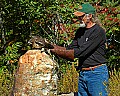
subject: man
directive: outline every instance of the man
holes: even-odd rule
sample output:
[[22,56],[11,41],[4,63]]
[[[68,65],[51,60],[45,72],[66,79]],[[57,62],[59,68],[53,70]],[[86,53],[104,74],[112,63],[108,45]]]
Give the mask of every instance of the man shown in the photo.
[[79,74],[78,89],[78,96],[108,96],[107,92],[108,76],[108,70],[106,64],[105,54],[106,48],[105,44],[106,42],[106,37],[104,29],[99,25],[96,23],[95,10],[93,6],[92,6],[88,3],[84,4],[82,4],[77,12],[73,12],[75,13],[73,14],[77,16],[79,21],[80,21],[80,27],[77,31],[75,35],[75,37],[71,44],[66,47],[61,47],[56,45],[52,45],[54,46],[54,49],[50,49],[50,51],[54,54],[66,59],[70,60],[74,60],[74,58],[79,58],[79,63],[78,70],[80,70]]

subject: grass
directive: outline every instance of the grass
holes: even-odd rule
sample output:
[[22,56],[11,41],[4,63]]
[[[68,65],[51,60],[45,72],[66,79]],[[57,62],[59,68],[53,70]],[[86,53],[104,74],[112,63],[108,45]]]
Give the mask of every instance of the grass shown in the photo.
[[[72,64],[72,65],[69,69],[68,66],[66,71],[58,81],[58,87],[59,85],[58,89],[58,93],[63,93],[76,92],[77,90],[77,80],[78,74],[75,69],[74,64]],[[13,76],[15,75],[9,73],[7,70],[4,70],[4,72],[0,73],[0,96],[9,96],[9,94],[13,85],[13,78],[14,80]],[[113,71],[115,72],[108,72],[110,73],[109,84],[109,96],[120,96],[120,72],[119,72]]]
[[120,96],[120,72],[115,72],[117,71],[113,72],[108,72],[110,73],[109,86],[109,96]]

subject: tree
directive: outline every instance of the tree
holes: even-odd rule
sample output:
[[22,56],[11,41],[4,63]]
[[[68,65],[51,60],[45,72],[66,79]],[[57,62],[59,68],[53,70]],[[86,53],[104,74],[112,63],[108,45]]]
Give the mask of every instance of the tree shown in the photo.
[[[32,35],[38,35],[48,39],[49,41],[58,45],[65,46],[69,44],[74,36],[75,31],[79,26],[75,20],[76,19],[73,14],[74,11],[77,10],[78,6],[82,4],[82,3],[89,2],[97,9],[97,14],[103,25],[106,30],[106,32],[108,40],[108,49],[107,56],[109,69],[113,70],[115,67],[118,71],[120,67],[119,62],[120,64],[120,31],[120,15],[119,11],[120,9],[119,4],[119,0],[103,0],[105,1],[97,0],[47,0],[1,0],[0,3],[0,74],[4,74],[4,71],[7,70],[6,72],[11,72],[8,74],[12,74],[14,69],[17,67],[17,63],[20,56],[26,52],[26,50],[32,49],[31,48],[27,43],[29,39],[30,39]],[[60,59],[62,60],[58,60],[61,66],[60,70],[61,74],[65,73],[68,69],[66,68],[68,68],[67,64],[71,65],[71,62],[65,62],[67,61]]]

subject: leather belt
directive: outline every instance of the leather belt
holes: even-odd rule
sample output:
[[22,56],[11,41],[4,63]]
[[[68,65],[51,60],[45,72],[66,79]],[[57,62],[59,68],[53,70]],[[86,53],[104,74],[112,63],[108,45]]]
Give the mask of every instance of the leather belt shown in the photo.
[[81,71],[88,71],[93,70],[98,67],[106,64],[101,64],[91,67],[85,68],[81,68]]

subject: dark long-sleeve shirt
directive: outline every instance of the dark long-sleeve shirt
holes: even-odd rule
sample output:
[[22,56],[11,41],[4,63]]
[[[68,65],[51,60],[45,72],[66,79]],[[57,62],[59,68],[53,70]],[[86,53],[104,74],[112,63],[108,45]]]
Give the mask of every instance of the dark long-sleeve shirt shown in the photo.
[[105,32],[100,26],[96,24],[97,25],[92,26],[94,27],[88,28],[79,28],[76,33],[75,36],[74,40],[72,42],[67,48],[68,49],[74,49],[74,56],[75,58],[79,58],[79,66],[83,67],[87,67],[94,66],[100,64],[106,63],[106,60],[104,56],[105,56],[106,49],[105,45],[106,41],[106,37]]

